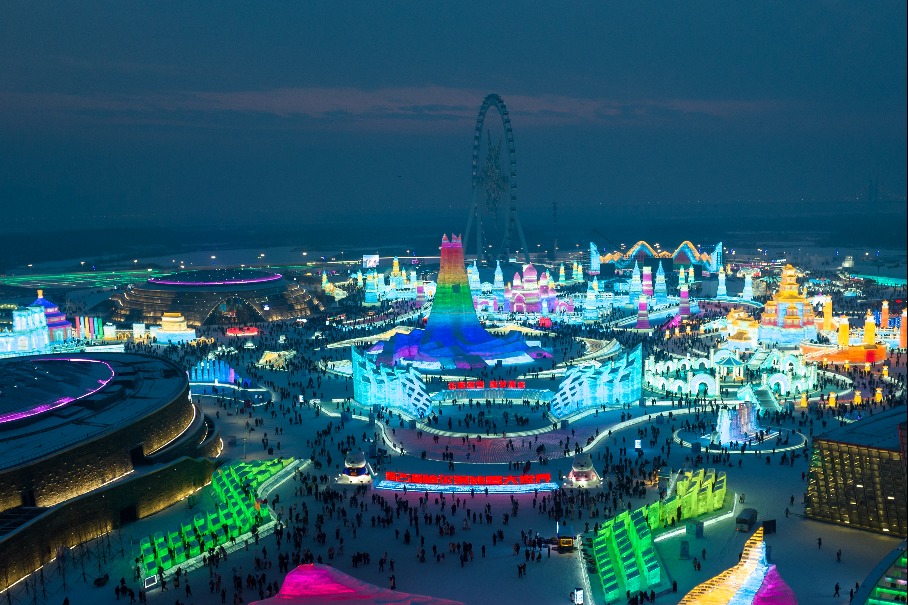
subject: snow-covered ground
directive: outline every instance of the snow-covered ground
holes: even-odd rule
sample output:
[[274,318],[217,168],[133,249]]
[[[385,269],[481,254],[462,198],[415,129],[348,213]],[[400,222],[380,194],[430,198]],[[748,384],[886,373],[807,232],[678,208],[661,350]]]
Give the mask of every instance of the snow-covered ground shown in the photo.
[[[355,534],[335,518],[325,518],[326,544],[321,546],[313,540],[313,521],[324,505],[313,498],[293,495],[299,484],[291,478],[274,492],[280,495],[279,510],[305,502],[310,512],[309,535],[302,544],[317,557],[358,578],[387,588],[392,572],[399,590],[448,598],[469,604],[490,603],[552,604],[567,603],[570,590],[585,586],[579,554],[544,553],[540,562],[527,563],[527,575],[519,579],[517,565],[526,562],[522,542],[518,556],[513,553],[513,544],[521,542],[521,530],[554,537],[555,523],[532,506],[533,494],[519,495],[519,514],[505,526],[502,514],[512,512],[509,495],[463,496],[455,514],[450,511],[458,496],[445,496],[445,513],[457,532],[451,537],[440,537],[437,526],[420,524],[421,535],[405,546],[403,533],[410,528],[406,514],[396,517],[392,527],[373,528],[370,519],[380,511],[370,498],[374,493],[394,505],[395,492],[374,490],[364,497],[363,522]],[[808,520],[801,515],[807,463],[802,455],[793,466],[779,464],[779,453],[768,466],[763,456],[732,456],[732,466],[727,468],[729,492],[746,493],[746,505],[758,509],[760,520],[777,519],[778,532],[765,538],[782,577],[794,590],[801,604],[848,603],[848,592],[899,540]],[[71,605],[111,603],[116,600],[114,587],[121,576],[137,594],[140,585],[134,578],[130,543],[145,535],[171,528],[209,506],[205,489],[191,502],[184,500],[161,513],[123,528],[105,539],[74,550],[65,567],[66,589],[60,563],[51,563],[29,581],[17,584],[9,593],[8,603],[62,603],[67,596]],[[692,561],[679,559],[681,536],[661,542],[657,548],[671,578],[677,581],[678,592],[657,597],[657,603],[677,603],[691,587],[735,564],[747,535],[735,531],[732,518],[707,527],[703,538],[690,541],[691,556],[707,553],[700,572],[693,571]],[[263,571],[269,583],[284,578],[277,570],[277,539],[273,534],[230,556],[211,572],[206,567],[187,574],[193,595],[186,595],[185,582],[162,593],[158,585],[146,596],[151,603],[218,604],[222,598],[209,590],[209,580],[220,574],[229,604],[234,598],[231,575],[254,573],[256,557],[266,548],[272,567]],[[309,458],[317,431],[339,423],[338,417],[302,408],[302,424],[289,424],[279,410],[273,419],[271,412],[258,407],[253,413],[265,423],[249,433],[244,449],[249,460],[268,457],[260,439],[267,433],[276,455]],[[201,403],[212,416],[218,413],[222,437],[237,436],[236,445],[227,446],[222,456],[227,460],[243,459],[247,416],[230,414],[208,397]],[[343,459],[337,445],[350,434],[359,446],[363,435],[373,434],[365,422],[352,420],[326,444],[333,460],[316,473],[337,474]],[[397,455],[377,469],[380,479],[386,470],[447,472],[447,462]],[[612,452],[623,445],[632,450],[640,425],[632,425],[600,439],[589,449],[598,470],[605,464],[596,458],[609,446]],[[456,474],[511,474],[506,461],[477,464],[455,463]],[[461,529],[466,510],[478,512],[488,504],[493,508],[492,525],[471,522],[468,530]],[[448,547],[455,541],[471,542],[476,556],[463,566]],[[321,388],[325,398],[346,396],[344,381],[325,377]],[[687,466],[688,451],[674,444],[668,465],[676,469]],[[570,471],[571,457],[554,459],[544,469],[554,475]],[[583,517],[569,520],[578,531],[596,522],[584,510]],[[351,557],[355,552],[369,552],[371,563],[354,567]],[[618,420],[614,414],[599,414],[603,434]],[[328,561],[328,547],[338,550],[337,527],[344,540],[343,553]],[[384,552],[394,561],[394,571],[377,569]],[[104,588],[96,588],[91,580],[107,572],[112,580]],[[436,515],[443,511],[432,493],[426,512]],[[259,591],[246,589],[242,592],[243,603],[260,599]],[[654,449],[644,440],[644,456],[659,455],[662,438]],[[289,376],[275,371],[267,378],[284,385]],[[417,559],[421,537],[425,537],[426,563]],[[417,507],[420,493],[410,492],[405,496],[411,507]],[[441,563],[432,558],[432,545],[447,556]],[[631,500],[634,507],[657,497],[651,488],[646,500]],[[492,545],[492,534],[501,529],[505,539]],[[832,598],[834,583],[842,585],[841,598]],[[836,550],[842,549],[842,562],[836,562]],[[282,552],[289,552],[289,542],[284,539]],[[286,432],[274,434],[279,425]],[[786,519],[785,507],[793,513]]]

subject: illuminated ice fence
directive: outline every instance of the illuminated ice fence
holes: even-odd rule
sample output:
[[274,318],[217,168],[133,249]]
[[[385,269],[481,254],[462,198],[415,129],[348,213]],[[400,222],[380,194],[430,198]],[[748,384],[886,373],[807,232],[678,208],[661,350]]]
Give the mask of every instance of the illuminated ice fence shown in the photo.
[[191,368],[189,377],[191,382],[198,383],[209,383],[232,384],[239,378],[234,369],[223,359],[203,359]]
[[632,349],[603,362],[593,362],[568,369],[565,376],[551,402],[551,414],[558,419],[589,409],[618,408],[628,404],[637,402],[642,395],[642,350],[640,344]]
[[185,565],[215,548],[234,542],[248,532],[270,519],[271,513],[254,494],[264,483],[291,463],[293,459],[237,462],[215,471],[209,490],[216,504],[214,508],[197,513],[191,518],[187,514],[180,524],[171,531],[160,531],[140,539],[136,558],[137,566],[146,579],[146,587],[155,583],[159,574],[176,566]]

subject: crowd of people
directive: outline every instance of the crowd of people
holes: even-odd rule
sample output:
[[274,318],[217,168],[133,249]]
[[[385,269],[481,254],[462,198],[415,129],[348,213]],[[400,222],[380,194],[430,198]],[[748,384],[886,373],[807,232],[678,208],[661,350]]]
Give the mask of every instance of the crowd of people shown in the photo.
[[[602,490],[580,491],[562,487],[554,491],[505,496],[476,491],[458,494],[420,491],[385,494],[362,487],[340,487],[333,482],[349,452],[367,448],[376,435],[362,423],[341,417],[326,401],[352,398],[350,379],[330,370],[330,364],[350,354],[343,349],[327,349],[325,343],[371,336],[385,326],[357,323],[352,325],[282,322],[260,325],[255,350],[237,346],[224,327],[202,326],[198,335],[215,341],[178,346],[130,343],[126,348],[167,357],[188,368],[215,351],[242,375],[273,392],[273,400],[257,408],[225,395],[201,398],[222,421],[262,435],[262,454],[287,455],[309,460],[274,501],[279,524],[273,538],[246,544],[252,563],[246,568],[233,562],[243,556],[214,553],[206,558],[209,594],[223,605],[231,598],[234,605],[275,595],[282,576],[294,566],[309,562],[329,564],[371,578],[385,575],[388,588],[406,587],[422,565],[468,568],[485,558],[508,552],[521,579],[552,555],[552,522],[583,524],[584,532],[597,532],[603,520],[666,495],[666,478],[681,468],[709,465],[730,468],[776,463],[799,477],[806,491],[806,466],[812,437],[838,423],[904,403],[905,353],[897,350],[888,359],[890,379],[882,380],[878,367],[868,372],[861,367],[830,366],[820,379],[823,388],[872,390],[882,386],[885,400],[878,404],[867,396],[859,405],[845,397],[834,407],[815,405],[806,410],[785,409],[763,416],[762,422],[776,430],[773,443],[750,442],[706,449],[698,454],[679,446],[674,436],[678,429],[708,433],[716,424],[723,401],[682,395],[616,414],[597,413],[582,424],[583,435],[567,428],[558,444],[564,456],[590,450],[602,477]],[[387,410],[375,420],[386,425],[392,438],[407,432],[417,441],[432,427],[464,433],[462,440],[445,447],[447,470],[458,468],[481,441],[500,439],[527,454],[515,455],[508,470],[524,473],[537,458],[537,437],[498,437],[499,428],[524,428],[537,413],[544,416],[545,406],[527,401],[527,409],[480,407],[480,402],[461,402],[458,417],[440,411],[413,429]],[[555,324],[543,342],[557,353],[558,363],[569,363],[584,352],[580,339],[616,340],[624,347],[642,346],[645,356],[704,354],[716,337],[700,334],[697,328],[725,311],[712,307],[691,321],[692,331],[666,340],[663,331],[647,333],[617,328],[612,319],[592,324]],[[256,362],[262,350],[296,350],[284,371],[259,367]],[[498,367],[476,378],[502,379],[515,378],[522,370]],[[551,378],[529,378],[527,387],[551,388]],[[793,435],[800,439],[796,450],[783,447]],[[412,313],[413,309],[404,305],[384,312]],[[182,579],[187,601],[192,599],[187,577]],[[639,449],[630,446],[637,438],[647,445]],[[133,598],[128,587],[121,594]]]

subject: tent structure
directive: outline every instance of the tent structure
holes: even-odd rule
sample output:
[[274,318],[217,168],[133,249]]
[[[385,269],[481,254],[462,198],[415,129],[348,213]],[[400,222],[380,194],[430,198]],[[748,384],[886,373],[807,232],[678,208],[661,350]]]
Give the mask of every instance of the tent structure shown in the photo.
[[319,564],[305,564],[297,567],[287,575],[277,595],[264,600],[254,602],[250,605],[316,605],[325,604],[336,605],[345,603],[365,605],[464,605],[461,602],[421,595],[410,594],[383,588],[364,582],[328,566]]

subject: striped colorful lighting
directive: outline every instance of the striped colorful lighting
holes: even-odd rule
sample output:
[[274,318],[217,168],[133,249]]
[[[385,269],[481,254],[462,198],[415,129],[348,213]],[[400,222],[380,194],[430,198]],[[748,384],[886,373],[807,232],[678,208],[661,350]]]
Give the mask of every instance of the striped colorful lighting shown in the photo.
[[745,544],[740,561],[733,567],[697,586],[680,601],[679,605],[767,605],[771,603],[778,605],[796,605],[797,601],[793,592],[780,577],[775,566],[766,561],[766,550],[761,526]]
[[408,491],[466,494],[480,492],[511,494],[526,494],[538,491],[552,491],[557,490],[559,486],[552,482],[516,485],[488,485],[484,486],[454,485],[444,485],[420,483],[406,483],[383,480],[374,485],[377,489],[381,489],[401,492]]

